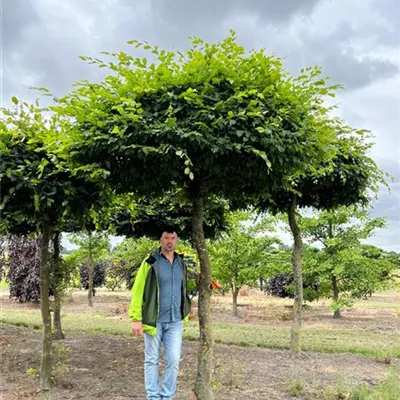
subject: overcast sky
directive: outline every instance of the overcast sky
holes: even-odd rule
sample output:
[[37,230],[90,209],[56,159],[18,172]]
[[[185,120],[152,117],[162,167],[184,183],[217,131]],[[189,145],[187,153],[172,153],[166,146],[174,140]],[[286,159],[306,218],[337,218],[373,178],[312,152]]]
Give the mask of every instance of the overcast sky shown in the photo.
[[276,55],[285,59],[285,65],[289,71],[295,74],[304,66],[317,64],[322,66],[324,73],[332,78],[332,82],[345,84],[346,88],[339,96],[340,114],[352,126],[372,130],[376,137],[376,143],[372,154],[380,167],[395,176],[396,182],[391,185],[391,195],[384,189],[375,205],[374,215],[387,216],[390,226],[371,241],[380,247],[400,251],[400,22],[400,0],[153,0],[1,0],[2,7],[1,20],[2,59],[1,100],[3,105],[8,105],[11,94],[32,101],[37,95],[28,89],[29,86],[46,86],[57,96],[69,91],[73,82],[82,79],[96,80],[101,78],[102,71],[78,59],[79,55],[98,56],[101,51],[134,51],[125,43],[130,39],[140,39],[168,48],[185,49],[189,44],[187,37],[191,34],[213,42],[228,36],[229,28],[237,31],[238,41],[248,49],[264,47]]

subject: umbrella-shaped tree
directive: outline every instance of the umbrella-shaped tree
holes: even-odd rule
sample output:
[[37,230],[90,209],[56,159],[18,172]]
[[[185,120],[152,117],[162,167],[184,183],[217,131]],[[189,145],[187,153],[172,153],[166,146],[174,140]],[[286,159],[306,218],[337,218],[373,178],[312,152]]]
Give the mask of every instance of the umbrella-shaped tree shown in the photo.
[[16,106],[11,109],[2,109],[3,117],[0,121],[0,147],[1,213],[0,233],[9,234],[28,235],[32,233],[41,233],[40,260],[40,296],[43,325],[43,345],[40,370],[40,387],[47,390],[51,387],[52,364],[51,324],[49,296],[51,265],[49,258],[49,244],[51,237],[63,227],[68,218],[76,219],[80,216],[84,216],[93,205],[101,202],[103,187],[101,183],[104,171],[98,170],[93,166],[75,167],[68,161],[68,156],[60,142],[64,129],[62,121],[55,115],[46,115],[37,103],[33,104],[21,102],[14,97],[12,100]]
[[373,159],[368,156],[368,151],[372,145],[369,133],[363,130],[354,130],[348,127],[342,126],[338,134],[336,157],[330,162],[323,161],[320,167],[314,172],[310,172],[294,179],[293,184],[290,190],[284,187],[258,202],[257,207],[264,211],[281,212],[287,215],[289,225],[294,241],[292,260],[295,288],[293,316],[293,322],[291,332],[291,350],[296,353],[301,352],[301,335],[303,293],[302,270],[301,264],[302,260],[303,244],[300,226],[296,216],[299,208],[311,207],[320,210],[331,210],[341,206],[349,206],[353,204],[367,204],[371,199],[371,195],[377,192],[379,184],[386,184],[385,175],[377,166]]
[[177,186],[192,206],[192,236],[201,266],[199,297],[200,345],[195,393],[199,399],[211,399],[212,355],[210,265],[204,234],[205,203],[215,196],[231,201],[244,198],[249,206],[261,198],[269,198],[283,188],[290,188],[295,178],[320,167],[323,160],[328,163],[336,155],[336,120],[328,116],[329,109],[324,106],[324,97],[332,94],[337,87],[327,85],[318,68],[308,68],[297,78],[293,79],[285,71],[279,58],[265,54],[265,50],[247,52],[237,44],[233,34],[218,44],[210,44],[192,37],[192,47],[185,53],[161,50],[157,47],[135,41],[129,42],[152,52],[153,62],[123,53],[107,54],[115,58],[111,62],[82,57],[88,61],[110,69],[112,74],[99,83],[79,82],[76,89],[61,100],[55,109],[71,118],[71,153],[79,163],[96,163],[109,173],[109,183],[119,192],[131,191],[154,198]]

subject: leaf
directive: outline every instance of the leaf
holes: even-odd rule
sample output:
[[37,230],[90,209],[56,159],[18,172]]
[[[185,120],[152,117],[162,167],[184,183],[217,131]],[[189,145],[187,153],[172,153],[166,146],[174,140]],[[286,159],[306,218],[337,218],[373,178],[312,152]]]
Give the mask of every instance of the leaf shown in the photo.
[[17,105],[19,104],[19,101],[17,97],[13,96],[12,95],[11,99],[14,104]]
[[112,130],[111,133],[115,134],[119,134],[120,132],[120,130],[118,126],[116,125],[115,125]]

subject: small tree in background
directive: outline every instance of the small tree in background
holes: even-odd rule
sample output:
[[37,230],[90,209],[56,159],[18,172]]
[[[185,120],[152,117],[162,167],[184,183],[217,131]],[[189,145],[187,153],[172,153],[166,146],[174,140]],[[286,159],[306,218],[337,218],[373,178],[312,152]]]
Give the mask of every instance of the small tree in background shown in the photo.
[[332,306],[334,310],[333,318],[341,318],[340,310],[344,306],[351,306],[354,300],[379,289],[390,279],[390,273],[397,267],[387,259],[372,251],[370,247],[362,246],[362,241],[373,236],[376,230],[385,227],[385,218],[370,218],[368,210],[354,207],[341,207],[334,210],[315,213],[313,217],[302,217],[302,228],[304,236],[311,242],[318,242],[323,245],[323,250],[320,254],[319,261],[314,267],[314,273],[318,274],[321,280],[329,284],[329,290],[324,294],[333,300]]
[[95,296],[95,288],[104,286],[106,283],[106,272],[110,264],[109,260],[101,260],[94,263],[93,274],[93,280],[92,285],[89,285],[89,271],[90,267],[88,262],[83,263],[80,269],[80,277],[81,287],[86,290],[89,290],[89,286],[92,286],[92,295]]
[[96,278],[95,277],[95,266],[101,262],[99,261],[105,261],[109,254],[111,247],[108,236],[102,233],[92,233],[91,231],[87,231],[87,233],[83,233],[71,235],[69,238],[70,242],[80,247],[68,258],[74,258],[77,265],[81,265],[81,282],[86,290],[88,290],[88,306],[93,308],[94,285],[101,286],[105,284],[105,269],[106,263],[98,266]]
[[257,284],[260,276],[265,276],[265,272],[268,262],[268,251],[271,245],[279,243],[279,238],[266,235],[267,231],[272,229],[272,220],[268,224],[262,223],[262,228],[259,226],[250,226],[250,213],[237,212],[230,216],[230,228],[229,233],[225,233],[220,240],[213,242],[210,247],[210,253],[212,265],[212,275],[223,285],[229,285],[232,293],[232,312],[234,316],[238,317],[238,305],[237,301],[240,288],[244,285],[253,286]]
[[136,271],[144,259],[149,256],[150,252],[158,248],[160,242],[146,237],[142,237],[138,239],[130,238],[125,239],[113,249],[111,256],[114,264],[115,262],[118,266],[118,270],[121,274],[121,278],[125,279],[126,287],[130,290],[133,285]]
[[[291,255],[292,249],[289,247],[275,252],[274,262],[275,268],[271,270],[280,272],[269,276],[266,283],[266,291],[272,295],[283,298],[294,298],[296,290],[291,262]],[[321,289],[321,282],[318,273],[314,272],[315,266],[319,261],[318,257],[319,251],[318,249],[305,245],[303,251],[302,259],[303,291],[303,296],[304,302],[310,302],[316,300],[322,296],[324,292]]]

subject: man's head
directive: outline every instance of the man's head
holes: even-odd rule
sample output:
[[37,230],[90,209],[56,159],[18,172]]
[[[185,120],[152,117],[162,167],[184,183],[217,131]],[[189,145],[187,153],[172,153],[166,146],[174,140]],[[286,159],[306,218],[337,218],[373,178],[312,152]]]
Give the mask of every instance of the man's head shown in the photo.
[[162,251],[167,253],[174,252],[176,248],[178,241],[178,236],[175,228],[173,227],[166,227],[162,232],[160,240],[160,243]]

